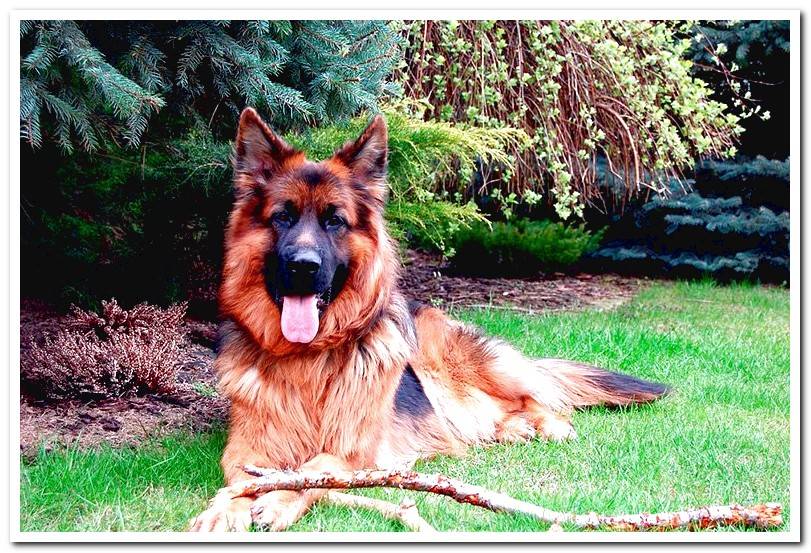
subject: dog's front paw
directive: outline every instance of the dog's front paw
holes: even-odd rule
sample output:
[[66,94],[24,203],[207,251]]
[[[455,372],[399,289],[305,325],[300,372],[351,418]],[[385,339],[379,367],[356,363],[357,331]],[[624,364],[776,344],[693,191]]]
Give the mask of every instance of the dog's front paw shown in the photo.
[[285,491],[267,493],[257,498],[250,507],[250,514],[253,521],[260,529],[271,531],[281,531],[285,530],[297,521],[306,509],[301,492]]
[[225,499],[215,497],[208,508],[199,515],[190,521],[189,531],[194,532],[243,532],[249,530],[252,522],[250,508],[252,499],[246,498]]

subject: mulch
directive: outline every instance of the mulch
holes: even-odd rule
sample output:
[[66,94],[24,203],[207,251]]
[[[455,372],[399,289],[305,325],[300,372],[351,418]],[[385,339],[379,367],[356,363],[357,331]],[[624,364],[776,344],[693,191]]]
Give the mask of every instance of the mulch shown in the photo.
[[401,280],[402,288],[411,298],[450,310],[462,307],[486,307],[531,313],[589,308],[594,309],[611,309],[627,301],[636,294],[646,281],[612,274],[594,275],[583,273],[571,275],[556,273],[523,279],[507,278],[478,278],[449,275],[449,267],[439,256],[417,251],[407,251],[405,270]]
[[[27,457],[35,455],[38,448],[50,449],[59,444],[71,444],[81,447],[134,445],[148,439],[183,430],[195,432],[204,431],[223,425],[227,417],[228,401],[216,392],[216,376],[213,366],[216,322],[189,319],[186,323],[189,339],[179,371],[177,391],[170,395],[147,395],[103,400],[47,402],[23,395],[20,406],[20,450]],[[463,307],[483,307],[529,313],[581,309],[611,309],[629,300],[646,284],[644,280],[613,275],[567,274],[558,273],[527,279],[469,278],[449,275],[447,266],[439,256],[409,250],[400,284],[406,295],[421,302],[451,310]],[[21,354],[25,354],[30,339],[39,340],[45,335],[58,332],[65,317],[40,300],[23,299],[21,306]]]

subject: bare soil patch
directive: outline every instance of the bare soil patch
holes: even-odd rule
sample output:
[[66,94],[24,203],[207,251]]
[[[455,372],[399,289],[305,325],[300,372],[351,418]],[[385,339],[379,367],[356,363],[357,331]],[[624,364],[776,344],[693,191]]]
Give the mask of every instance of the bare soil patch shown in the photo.
[[[149,395],[92,401],[44,402],[23,394],[20,406],[20,449],[25,456],[34,455],[38,447],[52,448],[56,443],[89,447],[107,444],[117,446],[138,444],[145,439],[181,430],[203,431],[225,423],[229,403],[216,392],[216,376],[213,366],[216,322],[190,320],[186,323],[190,338],[179,371],[177,391],[170,395]],[[449,309],[464,307],[487,307],[531,313],[589,308],[610,309],[627,301],[645,285],[645,280],[614,275],[562,274],[543,275],[532,279],[502,279],[470,278],[445,274],[446,266],[440,256],[409,250],[401,282],[404,291],[411,299]],[[64,316],[40,301],[25,299],[21,306],[21,350],[26,350],[29,339],[40,340],[46,333],[54,333],[60,329]]]
[[583,273],[571,275],[556,273],[526,279],[490,278],[477,278],[447,275],[447,265],[440,256],[417,251],[407,251],[405,271],[401,280],[403,291],[412,298],[422,302],[449,309],[461,307],[486,307],[510,309],[530,313],[591,308],[604,309],[615,308],[633,297],[647,281],[642,279],[609,274],[594,275]]

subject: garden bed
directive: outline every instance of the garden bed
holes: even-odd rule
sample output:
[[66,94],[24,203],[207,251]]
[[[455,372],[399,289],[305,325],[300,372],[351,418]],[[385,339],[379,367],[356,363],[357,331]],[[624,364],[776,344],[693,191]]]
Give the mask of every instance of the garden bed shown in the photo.
[[[52,448],[55,443],[74,444],[84,447],[107,443],[113,445],[135,444],[146,438],[181,429],[196,431],[206,430],[224,420],[227,413],[227,401],[215,392],[216,377],[213,367],[214,353],[212,349],[217,326],[214,322],[188,321],[186,325],[190,341],[183,349],[183,358],[178,373],[178,390],[170,395],[153,394],[92,401],[71,400],[47,402],[28,396],[23,389],[20,407],[20,450],[26,457],[35,454],[38,447]],[[23,300],[21,306],[21,349],[27,349],[29,338],[40,339],[46,334],[53,334],[61,328],[64,316],[43,303],[35,300]]]
[[409,249],[406,255],[405,270],[401,279],[403,290],[415,300],[449,309],[464,307],[488,307],[513,309],[518,311],[535,312],[565,310],[584,308],[612,308],[622,304],[635,295],[646,281],[642,279],[608,274],[595,275],[583,273],[574,274],[554,273],[533,278],[486,278],[458,276],[447,274],[448,265],[439,256]]
[[[70,400],[48,403],[23,395],[20,407],[20,449],[25,456],[32,456],[40,446],[50,449],[57,443],[90,447],[105,443],[115,445],[136,444],[145,439],[180,430],[203,431],[226,422],[227,401],[216,393],[216,376],[213,367],[216,322],[189,320],[186,324],[191,342],[185,348],[178,378],[178,391],[170,395],[150,395],[91,401]],[[531,313],[587,308],[608,309],[624,303],[638,291],[645,281],[612,275],[556,274],[530,279],[487,279],[445,275],[442,257],[415,251],[408,251],[402,279],[403,288],[412,299],[449,309],[485,307]],[[29,338],[40,339],[47,333],[54,333],[62,326],[63,316],[41,301],[25,299],[21,305],[21,347],[26,349]]]

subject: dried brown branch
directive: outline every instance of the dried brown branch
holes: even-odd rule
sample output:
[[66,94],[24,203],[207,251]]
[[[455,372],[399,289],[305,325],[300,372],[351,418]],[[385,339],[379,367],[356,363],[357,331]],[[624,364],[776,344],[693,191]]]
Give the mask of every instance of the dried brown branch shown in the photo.
[[629,531],[685,529],[693,530],[727,526],[740,526],[761,529],[773,528],[782,525],[782,508],[780,504],[770,503],[744,507],[740,505],[718,505],[678,511],[651,514],[645,513],[616,515],[580,514],[558,512],[481,487],[472,485],[440,475],[424,474],[412,471],[363,470],[355,471],[317,472],[304,471],[300,472],[272,470],[246,465],[243,470],[257,478],[241,482],[223,490],[224,494],[234,497],[257,495],[277,490],[337,489],[387,487],[427,492],[448,496],[456,501],[488,509],[495,512],[518,513],[530,516],[541,522],[560,525],[571,524],[578,528]]
[[392,503],[372,498],[331,491],[326,495],[326,501],[331,504],[351,508],[361,507],[365,509],[374,510],[378,512],[388,519],[397,520],[411,531],[420,532],[435,532],[436,530],[426,521],[420,515],[413,500],[404,499],[399,505]]

